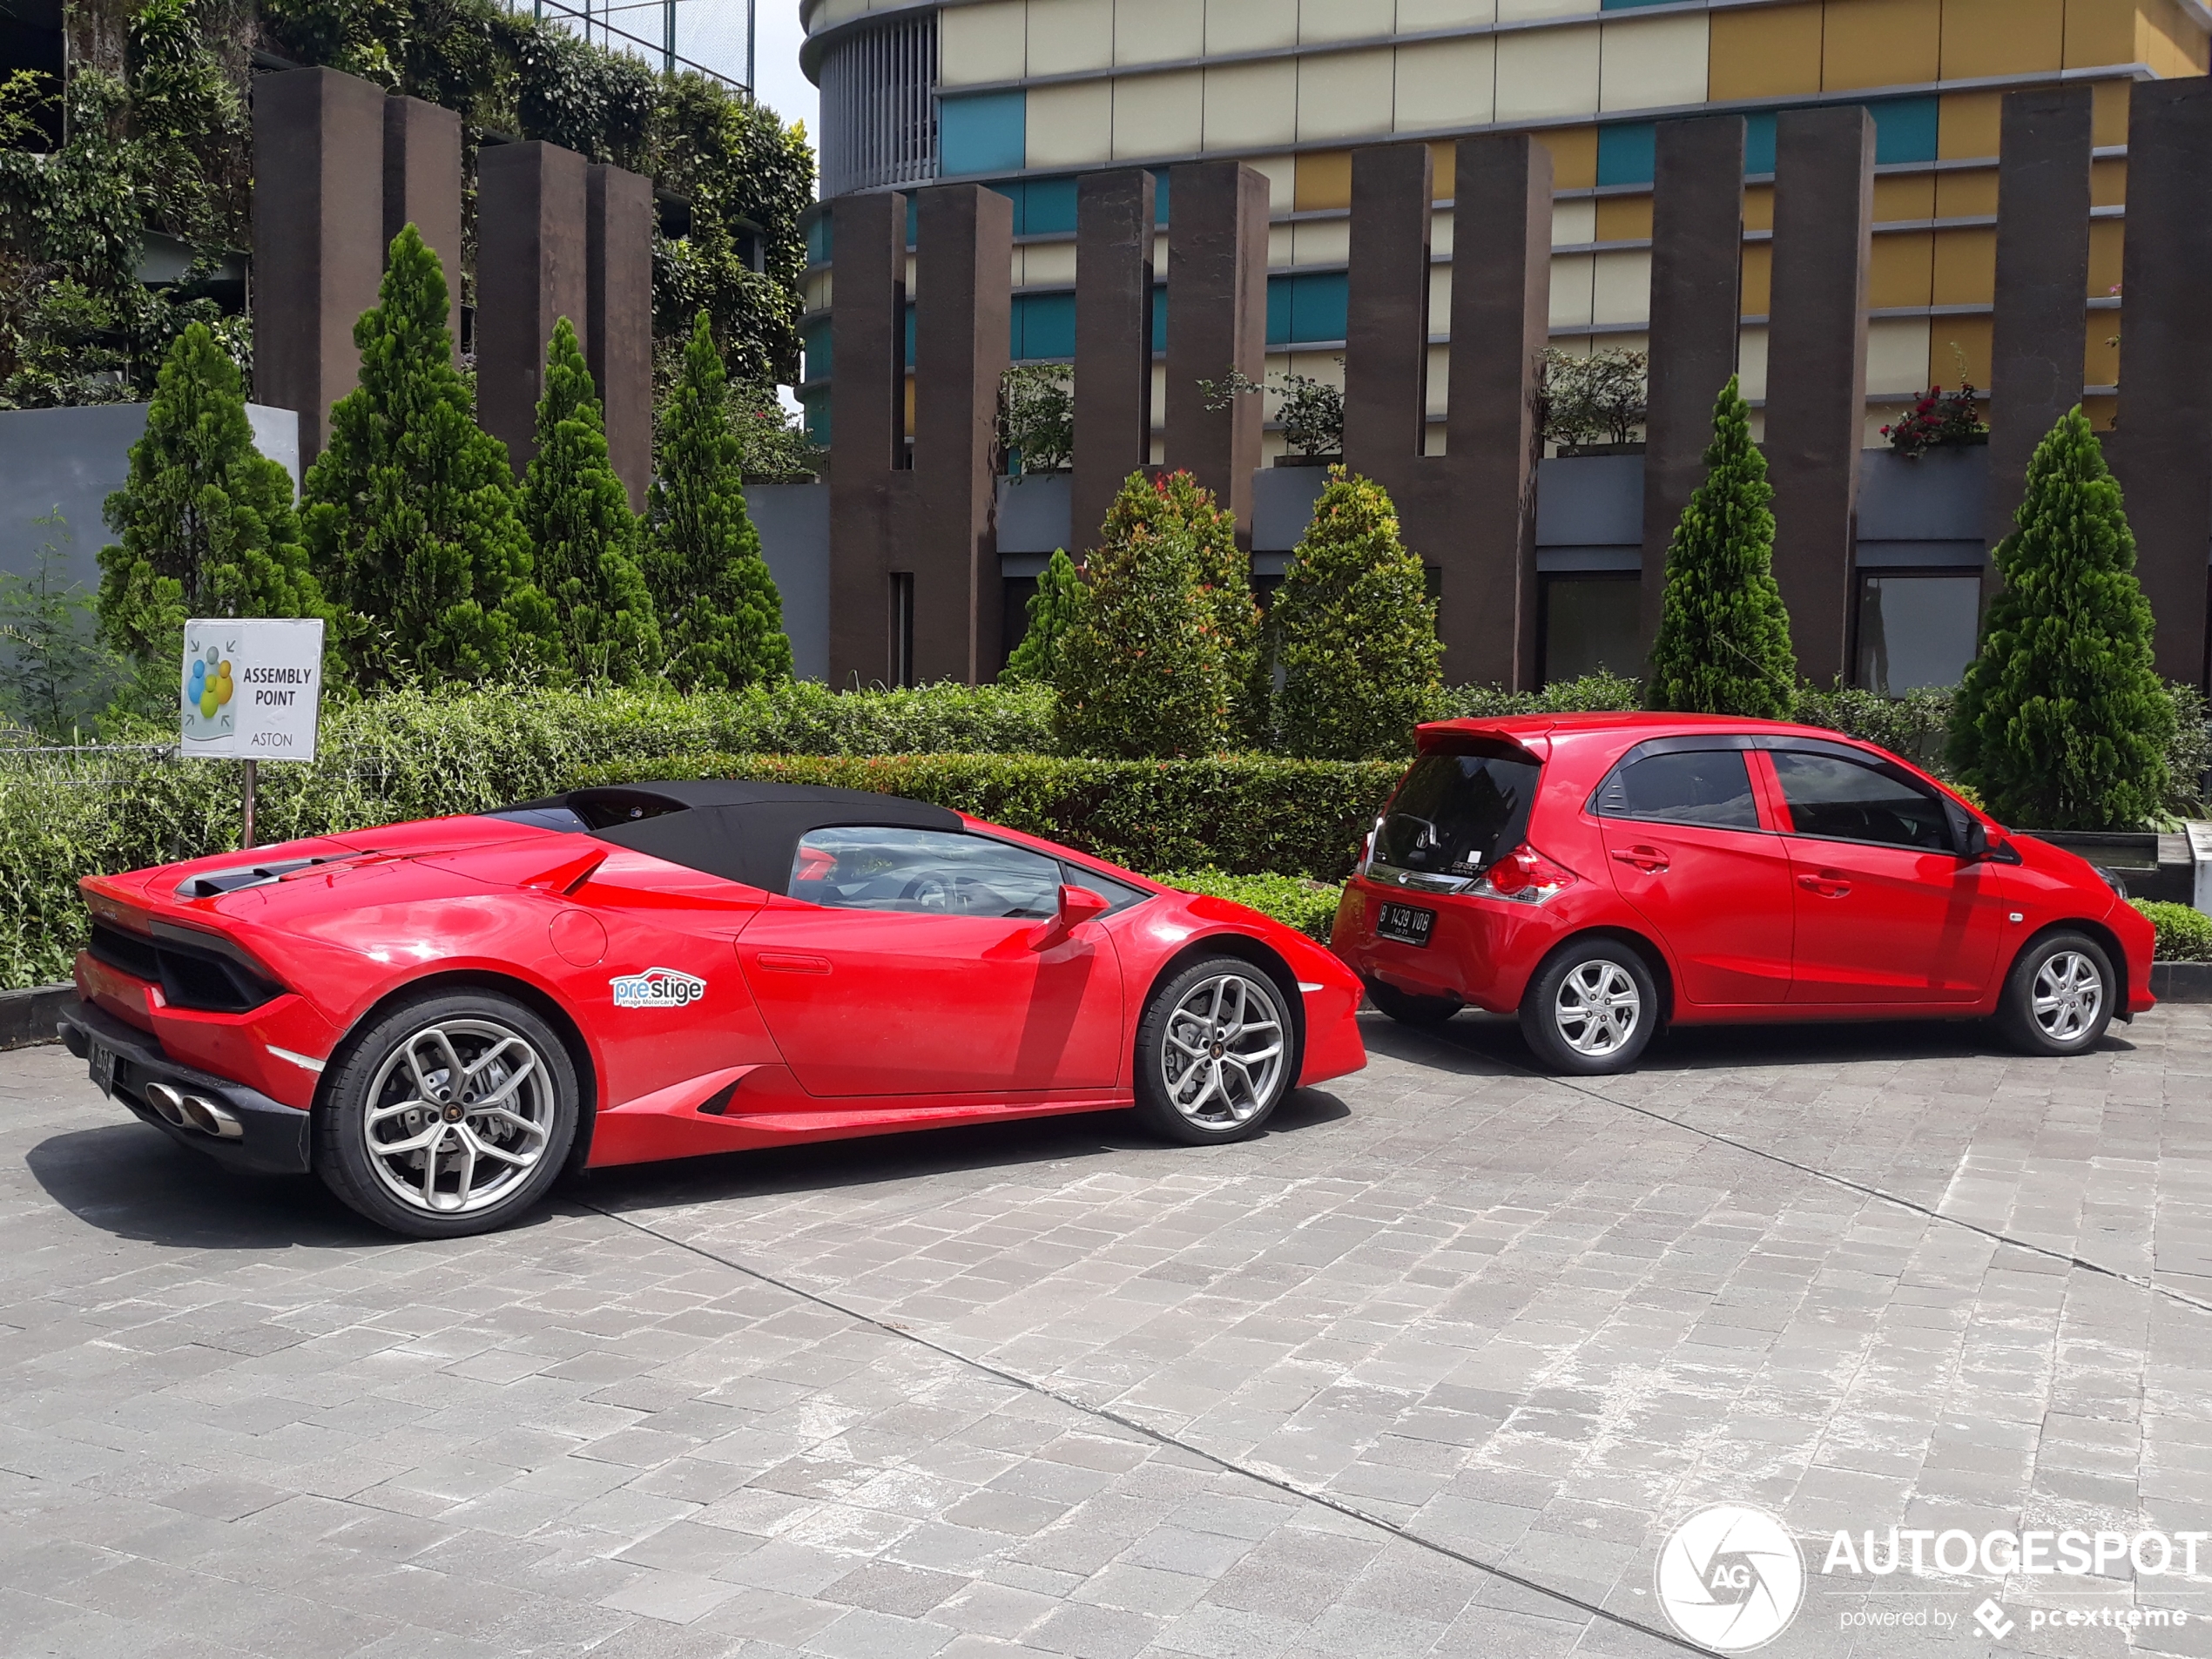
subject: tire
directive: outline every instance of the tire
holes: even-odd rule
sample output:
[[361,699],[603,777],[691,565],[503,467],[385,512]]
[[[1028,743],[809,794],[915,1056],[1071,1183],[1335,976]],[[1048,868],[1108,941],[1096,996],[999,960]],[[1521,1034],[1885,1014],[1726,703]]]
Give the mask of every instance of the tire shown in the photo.
[[1629,1069],[1645,1049],[1656,1027],[1661,1007],[1656,983],[1642,954],[1622,941],[1602,936],[1568,942],[1541,963],[1525,992],[1518,1014],[1524,1039],[1541,1063],[1551,1070],[1581,1076],[1612,1075]]
[[1447,996],[1426,996],[1406,992],[1372,978],[1366,981],[1366,995],[1376,1008],[1397,1022],[1416,1028],[1434,1026],[1449,1020],[1458,1014],[1464,1005],[1457,998]]
[[2121,988],[2109,956],[2097,941],[2080,933],[2062,930],[2033,941],[2015,961],[2006,979],[1996,1015],[2000,1028],[2013,1046],[2032,1055],[2059,1057],[2083,1053],[2101,1040],[2113,1015]]
[[[577,1079],[567,1050],[545,1022],[523,1004],[494,991],[428,994],[386,1013],[349,1045],[315,1114],[314,1163],[332,1193],[362,1217],[392,1231],[415,1238],[444,1238],[485,1233],[509,1224],[539,1202],[561,1172],[572,1146],[579,1118]],[[447,1079],[456,1063],[476,1080],[455,1099]]]
[[1165,1139],[1194,1145],[1228,1143],[1257,1135],[1295,1083],[1298,1062],[1297,1032],[1285,991],[1264,969],[1240,957],[1217,957],[1193,963],[1154,988],[1138,1025],[1135,1059],[1136,1110],[1148,1127]]

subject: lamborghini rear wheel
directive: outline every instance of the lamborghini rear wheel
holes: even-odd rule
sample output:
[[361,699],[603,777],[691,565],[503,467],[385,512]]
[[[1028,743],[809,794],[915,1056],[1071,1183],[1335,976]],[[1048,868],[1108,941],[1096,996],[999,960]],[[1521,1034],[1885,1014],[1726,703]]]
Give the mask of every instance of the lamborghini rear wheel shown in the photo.
[[348,1048],[317,1116],[315,1165],[334,1193],[360,1214],[392,1231],[419,1238],[453,1238],[497,1230],[537,1203],[560,1172],[577,1130],[579,1090],[565,1047],[541,1018],[521,1003],[495,992],[469,992],[428,995],[391,1010]]

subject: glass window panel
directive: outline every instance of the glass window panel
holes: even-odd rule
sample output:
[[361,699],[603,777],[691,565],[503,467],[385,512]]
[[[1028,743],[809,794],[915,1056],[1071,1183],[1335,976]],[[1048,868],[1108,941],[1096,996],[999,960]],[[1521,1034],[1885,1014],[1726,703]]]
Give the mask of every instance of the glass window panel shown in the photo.
[[1832,757],[1782,751],[1772,756],[1796,832],[1804,835],[1940,851],[1953,851],[1949,816],[1937,797],[1924,788],[1877,769]]
[[871,827],[822,828],[802,836],[795,853],[789,896],[826,907],[973,917],[1044,919],[1057,914],[1062,869],[1058,860],[978,836],[907,828]]
[[1475,875],[1518,845],[1525,831],[1541,767],[1531,759],[1477,755],[1431,755],[1415,759],[1394,795],[1375,839],[1374,855],[1379,863],[1393,867],[1433,874]]
[[1592,578],[1555,575],[1544,577],[1544,648],[1542,677],[1547,683],[1571,680],[1604,670],[1628,677],[1640,676],[1644,666],[1640,632],[1641,579],[1635,572]]
[[1760,827],[1746,761],[1741,751],[1653,754],[1615,772],[1599,793],[1599,812],[1607,816],[1754,831]]
[[1863,574],[1858,624],[1858,681],[1866,689],[1890,695],[1923,687],[1947,688],[1958,685],[1977,648],[1980,600],[1979,575],[1904,575],[1869,572]]

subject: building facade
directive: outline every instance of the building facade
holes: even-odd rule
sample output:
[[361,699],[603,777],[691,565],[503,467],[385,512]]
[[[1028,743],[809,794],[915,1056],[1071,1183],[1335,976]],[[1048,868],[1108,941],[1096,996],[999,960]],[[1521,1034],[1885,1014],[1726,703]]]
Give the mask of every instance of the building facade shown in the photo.
[[[1652,320],[1655,140],[1659,123],[1710,111],[1745,117],[1739,367],[1756,409],[1766,401],[1777,117],[1805,107],[1864,105],[1875,126],[1871,260],[1866,288],[1865,441],[1931,384],[1991,386],[2001,101],[2023,89],[2087,86],[2094,115],[2087,344],[2080,385],[2094,419],[2110,421],[2118,374],[2130,91],[2139,83],[2205,73],[2212,12],[2201,0],[805,0],[805,64],[821,88],[824,198],[961,180],[984,184],[1012,202],[1010,354],[1018,361],[1074,357],[1076,197],[1084,173],[1141,167],[1154,172],[1163,244],[1173,237],[1170,169],[1197,159],[1242,160],[1267,180],[1266,368],[1342,383],[1347,329],[1353,149],[1382,142],[1426,140],[1433,150],[1427,451],[1445,450],[1456,139],[1499,132],[1531,133],[1552,158],[1550,343],[1570,352],[1644,347]],[[1898,689],[1954,674],[1972,646],[1980,555],[1969,543],[1893,537],[1859,562],[1856,661],[1858,677]],[[1623,655],[1639,598],[1635,550],[1542,551],[1542,677],[1560,678]],[[827,385],[835,273],[826,215],[818,226],[808,287],[806,405],[819,436],[834,435]],[[1156,361],[1153,421],[1164,428],[1164,355]],[[1155,346],[1168,329],[1163,289],[1156,297]],[[1271,425],[1263,455],[1284,448]]]

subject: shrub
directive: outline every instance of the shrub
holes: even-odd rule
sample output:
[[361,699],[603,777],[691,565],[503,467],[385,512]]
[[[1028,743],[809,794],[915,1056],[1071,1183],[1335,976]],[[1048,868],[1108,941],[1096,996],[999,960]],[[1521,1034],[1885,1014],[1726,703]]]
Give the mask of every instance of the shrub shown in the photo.
[[1538,691],[1515,691],[1494,685],[1447,686],[1438,695],[1431,718],[1488,718],[1522,714],[1635,711],[1641,706],[1642,688],[1636,681],[1602,671],[1575,680],[1554,682]]
[[1059,675],[1062,642],[1077,618],[1082,599],[1082,575],[1064,550],[1055,550],[1039,579],[1037,589],[1027,603],[1028,626],[1022,638],[1015,646],[999,678],[1001,683],[1050,685]]
[[1271,617],[1281,685],[1276,695],[1275,735],[1284,752],[1309,757],[1349,759],[1406,754],[1413,729],[1437,704],[1442,649],[1420,560],[1405,548],[1389,496],[1380,485],[1333,468],[1277,595]]
[[1325,945],[1329,941],[1342,890],[1341,886],[1316,881],[1308,878],[1267,873],[1238,876],[1212,867],[1156,875],[1153,879],[1177,890],[1209,894],[1244,905],[1300,931]]
[[2175,733],[2176,709],[2154,669],[2152,612],[2134,574],[2135,550],[2119,486],[2107,467],[2098,439],[2078,406],[2055,425],[2032,458],[2014,532],[1999,545],[1993,557],[2006,585],[1989,607],[1981,646],[1958,692],[1950,748],[1952,764],[2005,821],[2047,829],[2090,831],[2137,826],[2162,811],[2170,781],[2165,752]]
[[1806,683],[1800,685],[1791,718],[1805,725],[1828,728],[1886,749],[1940,775],[1946,772],[1945,751],[1956,694],[1946,689],[1919,689],[1897,697],[1838,684],[1823,689]]
[[2131,900],[2134,907],[2151,921],[2155,931],[2155,960],[2162,961],[2212,962],[2212,919],[2190,907],[2176,903],[2152,900]]

